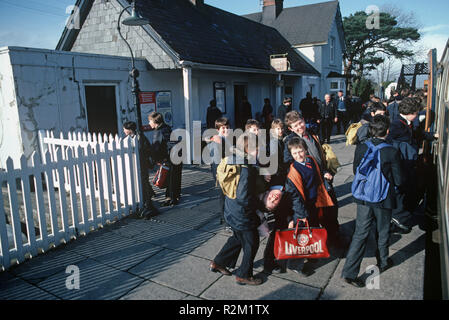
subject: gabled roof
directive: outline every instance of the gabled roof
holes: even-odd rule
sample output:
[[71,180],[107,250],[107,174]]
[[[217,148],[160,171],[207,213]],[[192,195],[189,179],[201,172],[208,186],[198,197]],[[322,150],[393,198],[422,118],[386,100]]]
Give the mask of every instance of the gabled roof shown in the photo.
[[[150,30],[155,34],[174,52],[178,62],[184,60],[204,64],[218,65],[267,70],[271,70],[270,61],[270,55],[288,53],[288,58],[292,71],[308,74],[319,75],[318,71],[295,52],[288,41],[275,29],[252,21],[240,16],[227,12],[206,4],[196,7],[187,0],[145,0],[147,1],[136,1],[137,11],[150,21],[150,28],[143,27],[146,31]],[[61,43],[57,46],[65,47],[65,51],[71,49]],[[117,0],[123,8],[125,1]]]
[[[307,44],[324,44],[328,42],[329,35],[333,21],[336,19],[338,24],[342,25],[341,15],[338,1],[326,2],[302,6],[288,8],[284,8],[277,18],[267,22],[267,25],[276,29],[294,46],[299,46]],[[243,16],[255,22],[262,22],[262,12],[252,14]],[[341,34],[342,45],[344,46],[344,36]]]

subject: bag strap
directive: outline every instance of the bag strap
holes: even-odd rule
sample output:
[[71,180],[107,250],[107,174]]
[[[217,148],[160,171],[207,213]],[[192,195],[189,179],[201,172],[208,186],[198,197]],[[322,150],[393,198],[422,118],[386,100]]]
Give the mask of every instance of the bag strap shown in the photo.
[[[297,221],[294,235],[293,236],[294,239],[296,239],[298,234],[299,224],[301,219],[297,219]],[[308,220],[306,217],[305,222],[305,226],[308,230],[309,233],[309,237],[312,238],[312,232],[309,225]]]

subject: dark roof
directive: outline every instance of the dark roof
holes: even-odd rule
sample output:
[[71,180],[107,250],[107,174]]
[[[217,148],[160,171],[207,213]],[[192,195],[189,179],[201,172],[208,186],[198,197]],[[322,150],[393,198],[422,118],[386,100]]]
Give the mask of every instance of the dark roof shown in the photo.
[[205,4],[198,8],[186,0],[149,0],[136,2],[138,12],[150,21],[151,28],[176,52],[180,59],[200,63],[270,70],[270,54],[288,53],[288,59],[293,70],[297,72],[312,74],[320,74],[291,48],[290,43],[275,29]]
[[[276,29],[293,45],[297,45],[321,43],[327,43],[332,23],[337,15],[340,15],[337,20],[341,20],[341,16],[338,1],[326,2],[302,6],[288,8],[284,8],[276,19],[266,22],[268,26],[271,26]],[[262,22],[262,12],[252,14],[243,16],[255,22]]]

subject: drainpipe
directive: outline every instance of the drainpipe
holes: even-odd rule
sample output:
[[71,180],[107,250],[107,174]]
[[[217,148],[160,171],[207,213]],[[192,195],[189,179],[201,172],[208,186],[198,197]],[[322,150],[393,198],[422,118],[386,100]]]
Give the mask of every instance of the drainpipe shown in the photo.
[[[282,88],[281,84],[282,76],[280,72],[277,76],[276,91],[276,107],[278,108],[282,103]],[[284,119],[280,119],[283,121],[284,121]],[[276,111],[277,113],[277,110]]]
[[192,104],[192,66],[190,62],[184,61],[180,61],[180,66],[182,67],[183,81],[184,102],[185,116],[185,129],[187,133],[186,142],[186,149],[187,153],[186,158],[186,164],[191,164],[191,158],[192,142],[191,144],[192,138],[191,139],[192,134],[191,129],[190,112]]

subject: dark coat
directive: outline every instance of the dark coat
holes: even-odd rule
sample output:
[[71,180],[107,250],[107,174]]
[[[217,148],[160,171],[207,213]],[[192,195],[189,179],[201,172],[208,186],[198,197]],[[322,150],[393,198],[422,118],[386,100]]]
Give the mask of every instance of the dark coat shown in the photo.
[[398,108],[399,105],[397,101],[394,101],[394,102],[390,104],[387,106],[387,110],[391,123],[395,121],[400,117],[399,113]]
[[215,127],[215,121],[220,118],[222,117],[222,113],[218,107],[214,106],[210,106],[207,110],[207,114],[206,118],[207,126],[208,129],[212,128],[213,130]]
[[256,213],[256,211],[259,205],[256,188],[256,182],[258,171],[253,165],[242,165],[239,182],[237,186],[236,199],[225,198],[224,215],[226,221],[233,230],[244,231],[253,230],[259,226],[260,220]]
[[[316,199],[316,192],[317,186],[319,182],[319,171],[315,166],[314,162],[309,159],[308,162],[311,165],[313,170],[313,174],[309,182],[312,184],[308,186],[306,181],[304,181],[304,190],[298,190],[294,183],[288,178],[287,178],[285,186],[285,190],[289,197],[292,201],[293,219],[295,222],[299,219],[310,218],[312,221],[317,220],[316,214],[316,210],[314,206]],[[303,199],[302,193],[309,197],[308,193],[314,188],[314,194],[313,198],[307,199]],[[294,166],[291,170],[295,170],[304,178],[301,173],[297,168],[303,165],[296,162],[294,162]]]
[[335,102],[332,99],[327,105],[325,101],[321,102],[319,106],[319,112],[321,119],[321,120],[326,119],[332,119],[332,120],[337,117],[336,108],[337,110]]
[[150,147],[151,153],[151,157],[155,163],[161,163],[169,161],[169,156],[171,148],[176,144],[170,141],[171,129],[167,124],[163,123],[156,129],[152,130],[152,134],[149,140],[151,148]]
[[[395,209],[397,205],[396,200],[396,188],[401,189],[404,184],[404,173],[401,164],[401,156],[398,150],[392,146],[390,147],[386,147],[380,150],[381,168],[383,174],[390,184],[386,199],[378,203],[370,203],[354,199],[357,203],[374,207],[386,209]],[[357,168],[360,164],[368,148],[367,144],[364,143],[357,145],[354,156],[353,169],[355,175]],[[385,141],[374,137],[371,141],[376,146]]]

